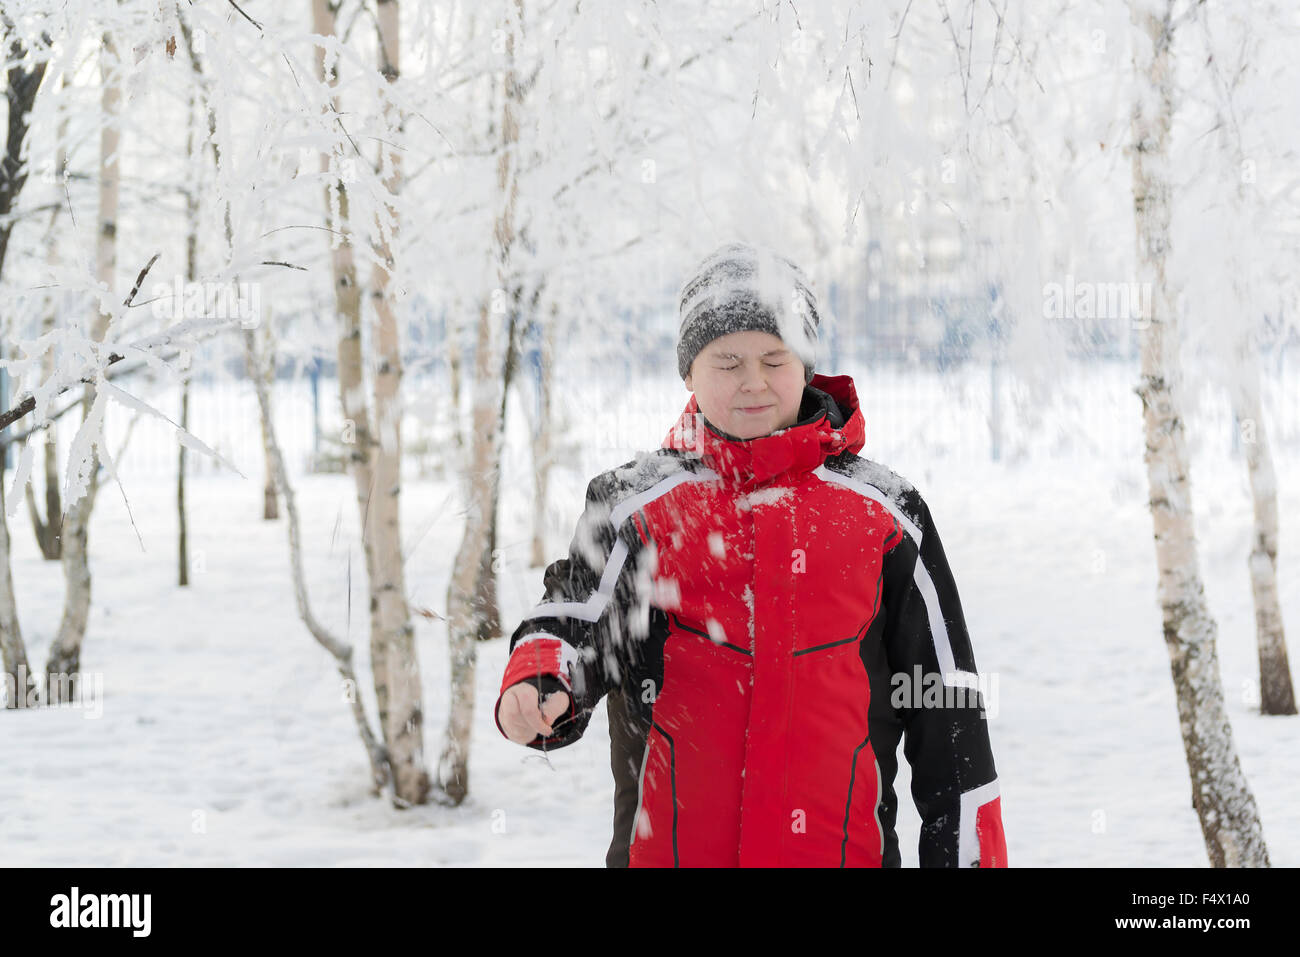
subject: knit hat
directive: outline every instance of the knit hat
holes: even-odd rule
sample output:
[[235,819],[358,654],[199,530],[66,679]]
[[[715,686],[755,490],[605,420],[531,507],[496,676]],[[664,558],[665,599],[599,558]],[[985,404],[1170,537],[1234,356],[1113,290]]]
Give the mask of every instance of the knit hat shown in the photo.
[[813,379],[819,320],[817,301],[803,272],[794,263],[766,248],[733,241],[720,247],[704,259],[679,292],[680,325],[677,350],[680,376],[685,379],[697,354],[714,339],[738,331],[754,330],[767,332],[781,338],[804,364],[806,384]]

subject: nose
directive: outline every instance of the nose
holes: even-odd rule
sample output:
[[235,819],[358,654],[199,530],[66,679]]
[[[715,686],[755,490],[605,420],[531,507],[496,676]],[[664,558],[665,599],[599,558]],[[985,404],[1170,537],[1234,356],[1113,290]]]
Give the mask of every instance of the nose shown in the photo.
[[741,386],[741,392],[752,393],[763,392],[766,388],[766,381],[762,373],[761,363],[746,363],[743,367]]

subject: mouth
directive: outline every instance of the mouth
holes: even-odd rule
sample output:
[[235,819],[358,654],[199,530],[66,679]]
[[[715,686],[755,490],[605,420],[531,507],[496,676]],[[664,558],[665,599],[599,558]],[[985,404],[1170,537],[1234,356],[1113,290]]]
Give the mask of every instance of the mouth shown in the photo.
[[765,406],[745,407],[738,408],[737,411],[746,414],[758,414],[768,410],[773,407],[770,405],[763,405]]

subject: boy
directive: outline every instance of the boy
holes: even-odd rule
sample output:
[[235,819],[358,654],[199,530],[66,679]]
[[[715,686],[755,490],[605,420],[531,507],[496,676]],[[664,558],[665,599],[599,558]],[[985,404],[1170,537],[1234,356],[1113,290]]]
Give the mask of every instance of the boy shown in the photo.
[[570,745],[581,736],[598,701],[606,696],[615,784],[614,831],[606,866],[900,866],[893,785],[899,739],[912,769],[912,793],[921,818],[920,866],[1007,866],[998,784],[972,652],[957,592],[929,510],[917,490],[888,468],[860,457],[865,426],[851,377],[814,375],[818,304],[798,266],[770,252],[734,242],[707,257],[680,294],[679,370],[692,397],[661,448],[594,478],[568,555],[544,572],[545,597],[516,628],[495,714],[499,730],[511,740],[544,751]]

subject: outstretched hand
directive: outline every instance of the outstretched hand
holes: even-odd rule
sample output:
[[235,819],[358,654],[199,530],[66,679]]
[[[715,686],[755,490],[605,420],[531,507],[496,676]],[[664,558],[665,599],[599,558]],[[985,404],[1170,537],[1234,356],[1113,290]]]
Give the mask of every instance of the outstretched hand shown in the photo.
[[570,697],[565,691],[557,691],[540,702],[537,687],[525,681],[511,686],[503,693],[498,708],[497,718],[507,737],[515,743],[526,745],[538,735],[548,736],[552,734],[554,720],[570,709]]

